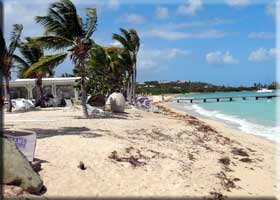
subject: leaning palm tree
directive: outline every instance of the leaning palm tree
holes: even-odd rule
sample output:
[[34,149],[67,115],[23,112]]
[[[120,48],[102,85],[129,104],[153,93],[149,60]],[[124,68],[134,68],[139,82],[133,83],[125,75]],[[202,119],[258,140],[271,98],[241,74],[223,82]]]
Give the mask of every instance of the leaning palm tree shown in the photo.
[[23,26],[19,24],[15,24],[14,26],[13,24],[13,29],[10,41],[11,41],[9,46],[7,49],[6,44],[3,35],[2,31],[0,29],[0,46],[1,44],[0,56],[1,72],[5,80],[6,99],[7,99],[8,104],[7,108],[7,112],[11,112],[12,111],[12,107],[10,95],[10,91],[9,82],[11,79],[11,69],[13,66],[13,56],[19,42],[20,42],[20,38],[23,27]]
[[111,93],[114,88],[122,88],[126,79],[128,67],[132,65],[131,64],[129,54],[126,49],[120,48],[113,46],[105,47],[99,46],[101,45],[94,44],[91,49],[89,53],[89,58],[86,64],[87,74],[88,82],[87,80],[88,89],[90,93],[96,95],[100,94],[103,95],[107,95]]
[[113,46],[110,46],[105,48],[105,51],[110,61],[110,71],[113,75],[113,81],[115,86],[119,88],[125,88],[125,87],[128,83],[129,79],[128,78],[132,73],[131,68],[132,64],[129,53],[126,49]]
[[91,47],[94,42],[90,39],[93,33],[96,29],[97,24],[97,20],[96,9],[91,8],[87,8],[87,17],[84,23],[82,19],[78,14],[74,4],[69,0],[62,0],[54,3],[49,6],[47,16],[36,16],[36,22],[42,24],[45,29],[45,35],[40,37],[34,38],[39,42],[47,49],[59,50],[63,50],[67,48],[69,53],[70,53],[70,57],[79,73],[81,76],[80,84],[81,82],[82,104],[84,117],[88,119],[88,114],[86,104],[86,98],[87,94],[85,88],[86,77],[85,70],[85,64],[88,57],[88,53]]
[[[137,71],[136,66],[137,58],[137,54],[139,50],[140,44],[140,40],[136,30],[133,29],[127,30],[121,28],[120,30],[121,34],[113,34],[112,38],[118,41],[122,44],[124,48],[128,50],[132,63],[131,85],[132,86],[128,86],[129,93],[128,98],[129,96],[129,100],[132,104],[132,100],[134,103],[135,105],[136,99],[135,93],[136,81]],[[132,99],[133,96],[133,100]]]
[[36,78],[35,84],[37,88],[37,96],[41,103],[41,107],[45,106],[44,105],[43,94],[43,86],[42,77],[49,77],[53,76],[54,72],[54,68],[58,66],[59,64],[63,62],[67,55],[67,53],[61,53],[53,55],[44,55],[44,51],[40,45],[29,38],[27,38],[27,42],[19,44],[19,51],[22,56],[14,55],[14,59],[18,70],[18,78]]

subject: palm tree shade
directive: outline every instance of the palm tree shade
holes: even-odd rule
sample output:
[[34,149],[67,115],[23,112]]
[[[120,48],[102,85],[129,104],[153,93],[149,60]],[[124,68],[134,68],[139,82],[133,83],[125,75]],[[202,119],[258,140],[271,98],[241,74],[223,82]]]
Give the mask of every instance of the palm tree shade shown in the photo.
[[97,24],[97,20],[96,9],[92,8],[86,8],[87,16],[84,22],[81,17],[77,13],[75,5],[69,0],[60,0],[60,1],[53,3],[49,6],[47,16],[38,16],[35,18],[36,22],[44,26],[45,32],[44,36],[39,37],[35,38],[41,45],[48,49],[61,50],[66,50],[70,53],[70,57],[81,76],[81,81],[82,104],[84,117],[88,119],[88,114],[86,104],[86,99],[87,95],[85,87],[85,77],[86,79],[85,70],[85,64],[88,57],[89,50],[94,42],[90,39],[93,33],[96,29]]

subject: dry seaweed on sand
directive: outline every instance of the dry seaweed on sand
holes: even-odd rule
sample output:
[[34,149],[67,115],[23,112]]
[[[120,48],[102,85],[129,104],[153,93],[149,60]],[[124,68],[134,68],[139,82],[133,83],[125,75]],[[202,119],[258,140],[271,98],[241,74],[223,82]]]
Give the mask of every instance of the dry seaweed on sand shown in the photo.
[[188,153],[188,157],[190,161],[191,160],[194,161],[195,159],[194,155],[190,153]]
[[245,157],[249,157],[248,153],[241,148],[233,148],[231,152],[235,155],[237,155]]
[[198,128],[197,129],[198,131],[207,132],[205,133],[212,132],[216,133],[218,132],[211,127],[211,126],[203,124],[200,124]]
[[[132,147],[130,147],[125,149],[127,154],[130,155],[126,157],[124,156],[120,156],[117,151],[113,151],[109,157],[109,158],[114,160],[118,162],[126,162],[130,163],[133,167],[143,166],[147,164],[146,162],[142,161],[139,160],[145,158],[145,156],[141,154],[140,150],[137,150]],[[133,156],[131,152],[132,150],[136,150],[136,154],[134,155]]]
[[252,159],[248,158],[243,158],[238,161],[249,163],[252,163]]
[[206,198],[206,200],[223,200],[227,199],[224,195],[218,192],[210,192],[210,196],[211,195],[214,197]]
[[236,178],[232,179],[228,177],[227,176],[222,170],[221,172],[217,173],[216,176],[217,177],[221,180],[221,184],[226,191],[230,192],[232,190],[230,189],[237,188],[236,183],[235,185],[234,181],[238,181],[241,179]]
[[223,166],[224,170],[228,172],[233,171],[233,170],[229,168],[229,166],[231,163],[230,158],[228,157],[223,157],[219,159],[218,162],[222,164],[223,164]]
[[219,163],[223,163],[221,164],[228,166],[230,165],[230,158],[228,157],[223,157],[219,159]]

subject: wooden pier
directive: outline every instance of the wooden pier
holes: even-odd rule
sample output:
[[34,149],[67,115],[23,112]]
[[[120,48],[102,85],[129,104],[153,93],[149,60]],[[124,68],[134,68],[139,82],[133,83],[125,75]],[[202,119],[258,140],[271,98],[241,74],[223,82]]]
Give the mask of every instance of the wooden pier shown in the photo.
[[216,97],[200,98],[176,98],[178,104],[181,101],[189,101],[190,103],[194,103],[192,102],[202,100],[203,102],[207,102],[207,100],[212,100],[214,99],[218,102],[223,99],[227,100],[232,101],[235,99],[239,99],[246,100],[249,98],[254,98],[255,100],[264,99],[270,99],[278,97],[280,97],[280,95],[264,95],[260,96],[244,96],[228,97]]

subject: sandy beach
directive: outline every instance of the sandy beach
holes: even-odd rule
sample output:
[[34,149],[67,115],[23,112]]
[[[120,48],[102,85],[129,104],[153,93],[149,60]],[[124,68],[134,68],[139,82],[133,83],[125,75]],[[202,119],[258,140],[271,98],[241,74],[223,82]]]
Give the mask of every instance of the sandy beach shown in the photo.
[[[48,191],[42,196],[49,197],[123,197],[153,196],[158,197],[209,196],[217,198],[222,195],[232,197],[274,197],[276,193],[276,165],[275,157],[276,145],[265,139],[227,128],[222,123],[209,120],[202,120],[171,109],[166,109],[166,104],[161,104],[162,113],[155,113],[134,109],[126,109],[126,114],[114,114],[109,118],[82,119],[81,107],[71,108],[47,108],[21,113],[5,114],[5,124],[14,124],[13,129],[23,129],[37,132],[37,143],[35,157],[42,160],[42,169],[39,173]],[[81,170],[78,166],[81,160],[87,169]]]

